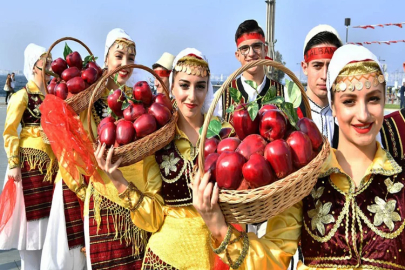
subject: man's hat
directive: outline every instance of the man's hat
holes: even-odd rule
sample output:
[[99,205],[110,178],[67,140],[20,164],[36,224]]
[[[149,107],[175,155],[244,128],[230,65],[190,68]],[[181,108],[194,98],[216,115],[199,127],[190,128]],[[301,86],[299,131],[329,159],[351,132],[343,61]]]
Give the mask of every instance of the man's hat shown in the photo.
[[318,34],[322,32],[329,32],[333,34],[341,41],[341,39],[336,29],[331,26],[327,25],[318,25],[310,30],[305,39],[303,50],[303,55],[305,52],[305,48],[310,40]]
[[167,52],[164,52],[157,62],[153,65],[157,64],[167,69],[168,70],[172,70],[172,67],[175,56]]

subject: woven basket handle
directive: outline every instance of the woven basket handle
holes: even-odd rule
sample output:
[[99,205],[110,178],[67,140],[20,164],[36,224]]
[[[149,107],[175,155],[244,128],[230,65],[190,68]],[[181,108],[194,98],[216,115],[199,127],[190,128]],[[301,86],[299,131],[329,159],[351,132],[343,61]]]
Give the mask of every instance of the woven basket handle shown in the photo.
[[[81,41],[75,38],[71,37],[65,37],[60,39],[59,39],[52,44],[46,53],[45,59],[47,59],[53,48],[58,44],[63,41],[68,40],[74,41],[80,44],[84,47],[85,47],[89,54],[94,58],[94,56],[90,49]],[[45,73],[46,61],[44,61],[42,71],[43,81],[46,93],[47,95],[48,93],[48,91],[46,86]]]
[[204,121],[199,148],[199,152],[198,163],[200,170],[204,171],[204,147],[208,126],[211,120],[213,113],[218,102],[221,97],[223,92],[230,86],[232,81],[245,71],[253,67],[258,66],[269,66],[274,67],[286,73],[297,85],[301,92],[302,98],[305,106],[306,112],[306,116],[311,119],[311,111],[308,99],[306,95],[304,87],[292,71],[291,71],[282,64],[278,62],[265,59],[254,61],[241,67],[229,76],[227,80],[223,83],[221,87],[216,93],[213,101],[208,111]]
[[91,127],[91,112],[93,105],[95,96],[99,89],[107,80],[110,76],[118,72],[123,69],[128,68],[136,68],[141,69],[147,71],[153,75],[161,84],[167,97],[170,99],[170,96],[169,91],[162,79],[150,68],[146,66],[135,64],[129,64],[127,65],[121,66],[109,72],[105,75],[102,78],[98,83],[94,89],[90,99],[88,110],[87,118],[88,126],[90,137],[94,143],[95,141],[95,137],[93,133],[93,131]]

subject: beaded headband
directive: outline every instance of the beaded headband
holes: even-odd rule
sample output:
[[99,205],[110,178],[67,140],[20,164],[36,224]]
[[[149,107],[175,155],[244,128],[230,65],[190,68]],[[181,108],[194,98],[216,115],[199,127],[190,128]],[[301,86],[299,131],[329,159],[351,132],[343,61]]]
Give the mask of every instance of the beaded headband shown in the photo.
[[121,49],[125,50],[126,49],[128,53],[133,54],[137,53],[136,52],[136,46],[134,42],[130,40],[122,38],[118,38],[114,43],[117,49]]
[[[346,90],[352,91],[356,90],[360,91],[364,88],[369,89],[373,86],[375,87],[385,82],[385,78],[381,71],[379,66],[376,62],[372,61],[363,61],[361,62],[349,63],[342,69],[337,78],[332,86],[332,91],[340,92],[340,91],[344,92]],[[364,77],[366,80],[363,85],[361,81]]]
[[196,58],[197,57],[187,55],[183,57],[179,60],[174,68],[175,71],[180,72],[184,72],[190,75],[195,75],[203,77],[205,77],[210,74],[210,69],[209,71],[208,63],[202,59]]

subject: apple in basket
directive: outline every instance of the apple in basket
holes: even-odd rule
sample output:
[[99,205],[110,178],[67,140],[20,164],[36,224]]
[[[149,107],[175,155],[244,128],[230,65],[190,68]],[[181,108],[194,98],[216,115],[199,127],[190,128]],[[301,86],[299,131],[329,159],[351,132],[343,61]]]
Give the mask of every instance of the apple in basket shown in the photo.
[[219,188],[229,189],[233,190],[237,189],[240,185],[243,179],[242,168],[245,162],[245,158],[238,153],[225,151],[221,153],[217,160],[216,165],[216,180]]
[[259,115],[260,117],[266,112],[270,110],[278,110],[278,107],[275,105],[271,104],[267,104],[263,106],[262,106],[259,111]]
[[107,100],[108,106],[113,112],[116,116],[121,117],[123,116],[123,112],[122,107],[123,104],[126,99],[125,94],[119,89],[116,90],[108,96]]
[[312,146],[314,150],[314,151],[318,151],[323,142],[322,136],[319,130],[316,125],[311,119],[305,117],[298,120],[297,125],[298,129],[307,135],[311,141]]
[[70,68],[71,67],[75,67],[79,69],[80,71],[82,68],[82,59],[80,55],[77,51],[71,53],[66,57],[66,61]]
[[166,124],[170,121],[172,115],[170,111],[166,106],[155,102],[149,107],[148,112],[150,115],[154,116],[156,120],[160,127],[164,126]]
[[234,152],[238,147],[241,142],[242,141],[237,138],[233,137],[229,137],[231,138],[227,138],[219,142],[218,146],[217,147],[217,153],[221,154],[221,153],[226,151],[230,152]]
[[97,74],[98,72],[97,77],[101,77],[103,72],[102,68],[99,66],[94,62],[90,62],[92,61],[88,62],[86,66],[85,65],[86,70],[88,68],[94,68],[97,72]]
[[143,104],[147,107],[151,105],[153,96],[149,85],[146,81],[138,81],[133,88],[133,97],[137,100],[142,101]]
[[208,156],[209,155],[213,153],[216,153],[218,144],[219,144],[219,140],[214,137],[205,140],[204,149],[204,158],[206,159]]
[[67,83],[68,91],[73,94],[75,94],[79,93],[85,89],[86,87],[85,81],[84,81],[82,77],[75,77],[66,82]]
[[301,168],[308,164],[312,159],[312,146],[310,138],[304,133],[300,131],[293,131],[287,139],[287,143],[290,147],[291,148],[292,158],[294,165],[297,169]]
[[242,140],[246,137],[251,134],[257,134],[258,132],[259,124],[260,122],[259,117],[256,117],[254,121],[252,121],[247,110],[247,105],[245,104],[241,104],[236,107],[236,108],[233,114],[233,125],[236,133],[240,140]]
[[216,164],[217,160],[220,155],[221,154],[215,153],[211,153],[205,158],[204,165],[204,172],[206,172],[211,171],[210,182],[216,182]]
[[97,130],[97,134],[101,134],[101,131],[105,124],[109,122],[110,122],[114,123],[115,121],[115,119],[113,117],[109,116],[107,117],[106,117],[102,120],[101,121],[98,126]]
[[90,85],[94,83],[97,79],[98,78],[98,74],[97,70],[91,67],[89,67],[82,72],[81,76],[84,81]]
[[249,182],[251,187],[255,188],[267,185],[272,183],[276,181],[277,179],[269,162],[260,154],[255,153],[251,155],[249,160],[243,165],[242,170],[243,175],[245,179]]
[[116,138],[116,125],[112,122],[107,122],[103,127],[101,130],[101,134],[99,134],[99,140],[101,144],[105,144],[104,143],[108,146],[114,145]]
[[77,77],[81,76],[81,71],[76,67],[72,67],[68,68],[62,72],[61,77],[66,82],[75,77]]
[[47,90],[49,94],[55,94],[55,89],[57,85],[57,84],[56,82],[52,82],[47,86]]
[[261,117],[260,126],[259,128],[261,136],[262,136],[267,140],[271,142],[272,141],[283,138],[285,134],[287,125],[287,122],[283,114],[280,110],[270,110],[265,112],[264,112],[262,116]]
[[123,116],[125,120],[132,121],[132,122],[136,120],[139,117],[147,112],[143,104],[135,103],[130,103],[128,107],[123,111]]
[[66,99],[68,95],[68,88],[66,84],[67,83],[61,82],[55,88],[55,95],[62,99],[62,100],[66,100]]
[[59,75],[59,77],[66,68],[67,70],[67,64],[65,60],[61,58],[58,58],[53,61],[52,60],[51,67],[52,71]]
[[219,133],[220,138],[223,139],[224,139],[235,136],[235,130],[232,128],[222,128]]
[[257,134],[252,134],[248,136],[247,136],[240,144],[236,150],[236,152],[242,155],[247,160],[249,160],[252,154],[256,153],[262,155],[263,157],[265,146],[266,148],[267,143],[262,136],[261,136]]
[[292,156],[290,147],[283,139],[279,139],[268,143],[264,151],[264,156],[269,162],[275,173],[278,179],[284,178],[293,172]]
[[154,97],[154,102],[157,103],[164,105],[168,108],[171,113],[173,111],[173,107],[171,102],[169,98],[164,94],[160,93],[159,93]]
[[157,124],[155,118],[151,115],[147,114],[143,114],[134,122],[133,126],[134,126],[137,138],[141,138],[146,136],[154,132],[157,128]]
[[120,120],[116,125],[116,142],[120,145],[124,145],[133,142],[135,137],[135,130],[131,121],[124,120]]

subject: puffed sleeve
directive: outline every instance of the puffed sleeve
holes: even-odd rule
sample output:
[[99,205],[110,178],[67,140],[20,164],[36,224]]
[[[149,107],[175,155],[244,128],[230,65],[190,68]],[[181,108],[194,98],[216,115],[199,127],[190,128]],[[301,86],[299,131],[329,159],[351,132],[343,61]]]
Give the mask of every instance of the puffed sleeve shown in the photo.
[[[245,257],[240,263],[239,269],[287,269],[289,265],[291,258],[296,252],[301,233],[302,219],[302,202],[299,202],[282,213],[268,220],[265,237],[259,238],[253,233],[247,233],[246,242],[244,245],[244,238],[240,232],[231,227],[231,236],[229,240],[229,244],[222,252],[218,254],[222,261],[229,265],[228,255],[231,259],[232,263],[236,263],[241,254]],[[218,248],[220,244],[212,240],[212,248]]]
[[11,97],[9,104],[7,108],[7,114],[5,122],[4,130],[3,134],[4,144],[5,149],[8,159],[8,164],[10,169],[14,168],[20,165],[19,154],[19,144],[18,127],[21,121],[23,114],[27,107],[28,101],[28,96],[25,90],[20,90]]
[[134,183],[130,182],[127,189],[118,195],[123,201],[125,207],[131,210],[131,217],[134,224],[141,229],[151,232],[155,232],[159,230],[164,220],[164,216],[162,208],[164,202],[160,192],[162,184],[159,167],[153,154],[144,159],[143,164],[143,172],[142,183],[138,181]]

